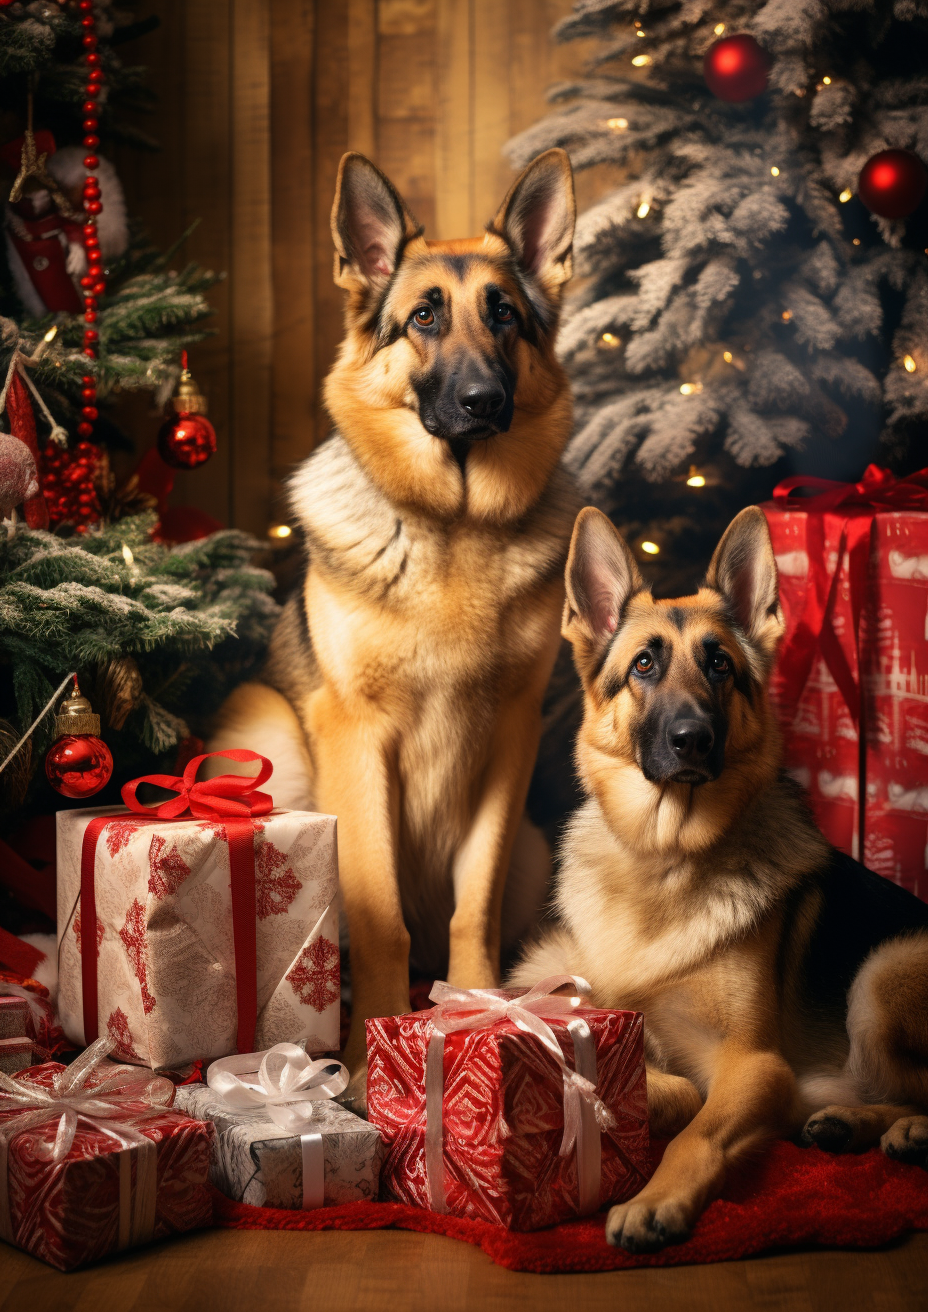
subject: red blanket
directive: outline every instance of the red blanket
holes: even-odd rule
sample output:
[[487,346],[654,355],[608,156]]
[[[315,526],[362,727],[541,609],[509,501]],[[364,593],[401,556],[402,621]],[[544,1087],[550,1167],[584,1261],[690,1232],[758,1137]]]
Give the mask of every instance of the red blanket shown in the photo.
[[651,1255],[631,1256],[605,1244],[603,1214],[534,1233],[515,1233],[482,1221],[462,1220],[395,1203],[357,1203],[305,1212],[252,1207],[216,1195],[216,1223],[227,1228],[311,1230],[400,1228],[442,1234],[480,1246],[495,1262],[510,1269],[537,1272],[597,1271],[631,1267],[706,1263],[739,1258],[769,1249],[801,1246],[878,1247],[914,1229],[928,1229],[928,1172],[888,1160],[878,1149],[859,1155],[831,1156],[816,1148],[804,1150],[781,1141],[731,1179],[722,1197],[711,1204],[688,1242]]

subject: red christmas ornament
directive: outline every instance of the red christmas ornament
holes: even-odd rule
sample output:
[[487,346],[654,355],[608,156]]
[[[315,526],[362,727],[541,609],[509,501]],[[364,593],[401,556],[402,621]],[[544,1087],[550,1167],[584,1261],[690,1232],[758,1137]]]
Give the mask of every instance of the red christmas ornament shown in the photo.
[[[99,447],[87,441],[79,441],[74,448],[64,449],[48,442],[41,455],[41,483],[50,525],[54,527],[63,522],[74,523],[77,533],[85,533],[90,526],[103,516],[97,488],[104,458]],[[85,427],[92,432],[91,424],[78,424],[78,431]]]
[[206,416],[207,405],[205,397],[200,393],[187,367],[187,354],[185,350],[182,354],[182,370],[178,389],[172,400],[175,415],[168,419],[158,433],[157,444],[162,460],[171,467],[187,469],[194,468],[208,461],[217,449],[216,432]]
[[717,40],[707,51],[704,58],[704,76],[710,91],[718,98],[731,103],[743,102],[757,97],[767,89],[769,62],[766,52],[750,34],[739,34]]
[[920,158],[910,151],[892,149],[879,152],[870,158],[861,171],[858,184],[858,196],[872,213],[885,218],[897,219],[909,217],[920,204],[928,188],[928,170]]
[[45,758],[45,773],[51,785],[65,797],[81,799],[91,796],[102,789],[110,780],[113,768],[113,760],[109,749],[99,737],[101,719],[92,712],[89,701],[81,695],[75,676],[73,693],[62,702],[55,724],[56,739]]

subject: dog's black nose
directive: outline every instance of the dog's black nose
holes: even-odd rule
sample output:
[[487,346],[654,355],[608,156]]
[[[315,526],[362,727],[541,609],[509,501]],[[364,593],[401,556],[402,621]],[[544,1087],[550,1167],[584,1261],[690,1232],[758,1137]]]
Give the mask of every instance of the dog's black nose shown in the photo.
[[457,394],[457,402],[468,414],[475,418],[488,419],[497,414],[502,408],[505,402],[505,393],[501,385],[494,380],[487,382],[473,383],[466,386]]
[[668,742],[673,752],[681,762],[694,763],[703,761],[711,751],[715,740],[712,728],[706,721],[693,719],[680,719],[673,722],[668,729]]

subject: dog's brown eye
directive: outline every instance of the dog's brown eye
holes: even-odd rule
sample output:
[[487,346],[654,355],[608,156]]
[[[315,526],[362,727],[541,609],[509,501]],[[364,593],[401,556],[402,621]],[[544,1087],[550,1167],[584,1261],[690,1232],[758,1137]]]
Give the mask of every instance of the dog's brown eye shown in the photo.
[[423,326],[431,326],[434,322],[434,314],[431,308],[427,307],[421,307],[414,313],[414,318],[417,323]]
[[514,317],[514,312],[511,306],[505,303],[501,303],[495,307],[494,316],[497,322],[502,323],[511,323]]
[[649,673],[653,667],[653,659],[650,654],[645,652],[640,654],[636,659],[635,664],[635,670],[640,673]]
[[730,672],[731,666],[728,657],[719,652],[713,655],[710,664],[712,670],[717,673],[722,674],[726,674]]

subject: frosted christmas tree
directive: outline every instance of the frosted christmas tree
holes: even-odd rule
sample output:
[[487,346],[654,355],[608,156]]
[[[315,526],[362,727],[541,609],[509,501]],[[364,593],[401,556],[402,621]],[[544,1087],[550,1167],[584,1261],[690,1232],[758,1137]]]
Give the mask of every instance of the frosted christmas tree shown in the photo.
[[767,496],[777,478],[798,465],[821,475],[856,479],[870,458],[905,472],[925,463],[924,425],[928,414],[928,205],[923,201],[928,155],[928,5],[918,0],[772,0],[768,3],[646,0],[580,0],[554,33],[558,40],[597,36],[601,43],[585,79],[552,89],[555,111],[509,144],[517,166],[553,144],[567,148],[576,170],[605,165],[618,184],[579,218],[575,247],[576,290],[559,339],[577,397],[577,427],[566,457],[588,499],[608,511],[638,549],[646,573],[667,595],[694,587],[727,518],[743,504]]

